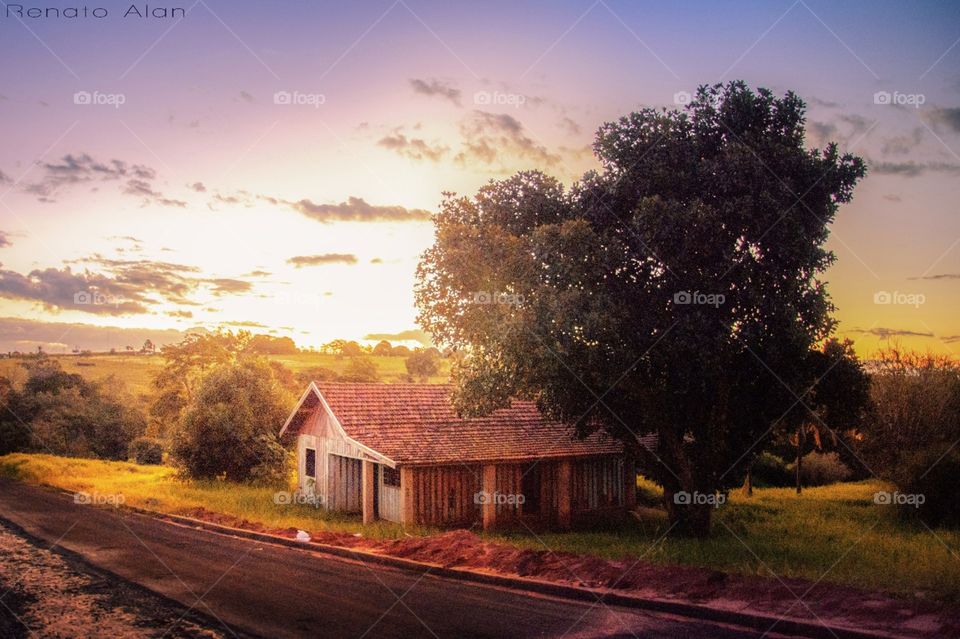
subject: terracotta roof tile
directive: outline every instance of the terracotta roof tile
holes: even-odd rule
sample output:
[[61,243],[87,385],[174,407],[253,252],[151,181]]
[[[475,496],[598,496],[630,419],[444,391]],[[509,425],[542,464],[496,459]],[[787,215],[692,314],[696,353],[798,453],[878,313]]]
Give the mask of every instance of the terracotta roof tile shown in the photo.
[[418,384],[374,384],[314,382],[350,438],[400,463],[439,463],[493,461],[519,461],[545,458],[620,453],[623,446],[605,434],[597,433],[583,440],[576,439],[568,426],[548,419],[542,415],[532,401],[514,400],[509,406],[482,417],[459,418],[450,404],[450,386]]

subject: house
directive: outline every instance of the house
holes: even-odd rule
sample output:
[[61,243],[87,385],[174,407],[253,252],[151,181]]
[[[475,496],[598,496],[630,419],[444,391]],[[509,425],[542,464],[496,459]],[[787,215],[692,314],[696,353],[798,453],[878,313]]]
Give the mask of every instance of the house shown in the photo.
[[544,417],[531,401],[514,400],[510,406],[476,418],[459,418],[449,403],[451,389],[448,385],[339,383],[311,382],[281,430],[281,436],[296,436],[299,490],[332,511],[363,513],[364,523],[380,519],[406,524],[441,526],[471,526],[482,521],[483,529],[522,522],[564,529],[581,520],[634,507],[636,498],[635,465],[618,442],[600,432],[582,440],[574,438],[569,427]]

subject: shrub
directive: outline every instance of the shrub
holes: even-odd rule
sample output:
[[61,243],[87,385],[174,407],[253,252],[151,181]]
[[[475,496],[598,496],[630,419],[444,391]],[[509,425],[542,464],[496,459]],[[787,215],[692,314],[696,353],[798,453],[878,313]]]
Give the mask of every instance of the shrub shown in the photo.
[[900,492],[910,495],[923,495],[923,503],[918,507],[908,503],[900,506],[901,513],[908,517],[918,517],[931,526],[949,525],[954,526],[960,525],[960,494],[956,487],[956,480],[960,475],[960,451],[954,449],[944,454],[944,449],[939,447],[931,447],[911,455],[904,460],[898,474],[897,486]]
[[137,464],[147,465],[152,464],[154,465],[162,463],[163,451],[162,443],[157,439],[146,437],[139,437],[131,442],[129,449],[129,454]]
[[439,369],[436,355],[429,351],[418,351],[409,356],[405,361],[405,366],[409,376],[424,381],[428,378],[438,373]]
[[770,487],[785,487],[793,484],[794,480],[786,462],[780,457],[768,452],[763,452],[754,460],[751,470],[751,479],[755,486]]
[[[804,486],[820,486],[844,481],[850,478],[853,473],[840,459],[839,455],[835,452],[824,453],[812,452],[802,458],[800,471],[801,481]],[[795,477],[796,469],[796,463],[792,463],[787,467],[790,474]]]
[[343,381],[360,383],[365,382],[379,382],[379,374],[376,364],[368,358],[364,357],[352,357],[341,377]]
[[957,523],[957,497],[950,494],[955,483],[959,452],[953,447],[960,437],[960,364],[951,358],[905,352],[892,348],[879,354],[871,390],[874,408],[858,443],[858,452],[873,472],[895,484],[899,493],[923,493],[927,501],[918,509],[909,507],[903,511],[918,514],[929,523]]
[[274,473],[282,473],[285,457],[277,455],[278,446],[277,433],[286,416],[291,399],[274,379],[270,365],[261,360],[249,360],[216,368],[203,378],[196,396],[187,407],[175,436],[171,452],[177,463],[189,476],[196,478],[224,478],[234,481],[262,480]]

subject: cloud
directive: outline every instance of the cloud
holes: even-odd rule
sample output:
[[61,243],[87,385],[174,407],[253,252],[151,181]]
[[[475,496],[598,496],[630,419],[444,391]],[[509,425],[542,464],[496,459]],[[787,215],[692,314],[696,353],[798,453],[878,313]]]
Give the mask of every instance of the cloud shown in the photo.
[[254,96],[247,92],[248,91],[241,90],[239,94],[240,98],[246,102],[253,103],[255,100]]
[[2,171],[0,171],[0,184],[5,184],[12,183],[13,180],[7,175]]
[[960,174],[960,164],[956,163],[938,162],[916,162],[912,161],[900,162],[875,161],[869,163],[870,170],[877,174],[894,175],[910,178],[917,177],[930,173],[943,173],[951,175]]
[[49,310],[60,309],[70,309],[100,315],[142,314],[148,312],[146,305],[149,301],[140,290],[114,278],[92,272],[75,273],[67,266],[63,269],[50,268],[34,270],[25,275],[9,270],[0,270],[0,297],[30,301],[39,303]]
[[297,268],[301,268],[307,266],[313,266],[331,264],[355,264],[358,260],[355,254],[347,254],[330,253],[326,254],[321,254],[305,256],[293,256],[286,262],[293,265]]
[[910,280],[951,280],[960,279],[960,273],[942,273],[944,274],[925,275],[907,278]]
[[272,275],[272,273],[261,269],[258,269],[245,274],[244,273],[244,277],[268,277]]
[[43,175],[39,181],[26,185],[23,190],[39,197],[42,201],[51,201],[54,196],[64,188],[78,184],[125,179],[134,179],[144,181],[156,179],[156,172],[151,168],[143,165],[131,164],[115,159],[105,162],[97,162],[89,155],[84,153],[79,155],[67,154],[57,163],[42,163]]
[[905,155],[911,152],[922,143],[924,136],[924,131],[922,127],[917,127],[912,130],[910,134],[884,138],[881,150],[882,154],[887,155]]
[[249,292],[254,287],[252,283],[242,280],[230,278],[211,278],[202,281],[213,286],[213,294],[219,296],[227,294],[236,294]]
[[267,326],[261,323],[256,322],[252,321],[223,321],[218,324],[224,326],[228,326],[242,328],[268,328]]
[[477,162],[489,165],[499,163],[502,168],[506,168],[506,160],[512,157],[549,166],[559,163],[561,158],[557,155],[549,152],[544,146],[535,142],[527,135],[521,122],[509,114],[499,114],[476,110],[461,122],[460,130],[463,140],[463,148],[454,159],[458,164],[465,165],[472,162]]
[[206,192],[207,190],[205,185],[201,182],[195,182],[187,187],[196,192]]
[[579,135],[581,132],[581,126],[577,122],[572,119],[565,116],[560,119],[559,126],[569,134],[572,135]]
[[57,345],[62,345],[65,340],[85,350],[100,351],[107,351],[114,347],[121,352],[128,346],[139,348],[147,338],[154,342],[158,347],[179,342],[185,337],[185,333],[178,330],[137,329],[95,326],[79,323],[46,322],[16,318],[0,318],[0,351],[10,351],[35,352],[38,345],[48,352],[54,352]]
[[904,329],[897,329],[881,327],[866,329],[855,328],[846,332],[875,336],[881,339],[889,339],[893,337],[909,336],[910,337],[934,337],[933,332],[920,332]]
[[143,198],[144,205],[153,203],[165,206],[186,207],[186,202],[168,197],[156,190],[153,184],[157,177],[156,171],[150,167],[138,164],[132,164],[116,159],[105,162],[97,161],[87,153],[65,155],[59,162],[41,164],[43,175],[40,180],[26,185],[22,190],[36,196],[41,202],[54,202],[56,197],[67,188],[78,185],[114,181],[125,181],[121,193]]
[[12,241],[10,239],[10,235],[4,231],[0,231],[0,248],[8,247],[12,245]]
[[933,108],[925,111],[923,116],[937,131],[946,130],[956,133],[960,133],[960,107],[952,107],[948,108]]
[[448,100],[457,106],[461,106],[461,90],[452,85],[451,83],[435,79],[425,80],[413,78],[409,80],[411,86],[415,93],[432,97],[440,97]]
[[388,222],[429,221],[432,216],[431,212],[421,209],[409,209],[398,205],[388,206],[373,205],[358,197],[350,197],[348,201],[337,204],[317,204],[308,199],[304,199],[294,202],[265,197],[262,198],[277,204],[284,204],[312,219],[325,223],[335,221],[366,222]]
[[376,144],[393,151],[404,157],[416,160],[428,160],[437,162],[449,151],[449,147],[438,145],[432,146],[421,138],[408,138],[401,132],[383,137]]
[[166,315],[177,318],[184,318],[188,319],[193,317],[193,312],[186,310],[177,310],[175,311],[167,311]]
[[835,124],[827,122],[810,121],[808,125],[808,132],[815,140],[817,144],[826,144],[837,133],[837,128]]
[[416,341],[425,346],[433,346],[432,338],[425,332],[419,329],[411,329],[395,333],[372,333],[365,335],[363,339],[368,340],[408,341]]
[[901,196],[900,196],[896,194],[886,194],[882,196],[884,200],[886,200],[892,202],[901,202],[902,200]]
[[143,202],[145,206],[151,202],[165,206],[172,206],[182,208],[188,206],[185,201],[169,198],[154,189],[148,181],[139,179],[131,179],[127,183],[122,193],[139,196],[143,197]]

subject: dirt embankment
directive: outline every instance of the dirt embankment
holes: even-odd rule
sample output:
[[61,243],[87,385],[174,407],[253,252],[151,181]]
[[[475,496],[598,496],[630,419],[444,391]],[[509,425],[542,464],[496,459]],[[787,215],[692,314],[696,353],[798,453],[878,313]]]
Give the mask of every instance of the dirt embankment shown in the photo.
[[[658,565],[632,559],[612,561],[592,556],[546,550],[527,550],[488,541],[466,530],[454,530],[431,536],[386,540],[369,539],[350,533],[308,531],[313,542],[351,548],[451,567],[615,591],[644,597],[682,601],[726,609],[797,618],[916,637],[960,636],[960,610],[937,602],[905,599],[825,582],[731,574],[697,567]],[[296,538],[296,528],[278,529],[199,508],[181,514],[221,525],[291,538]]]

